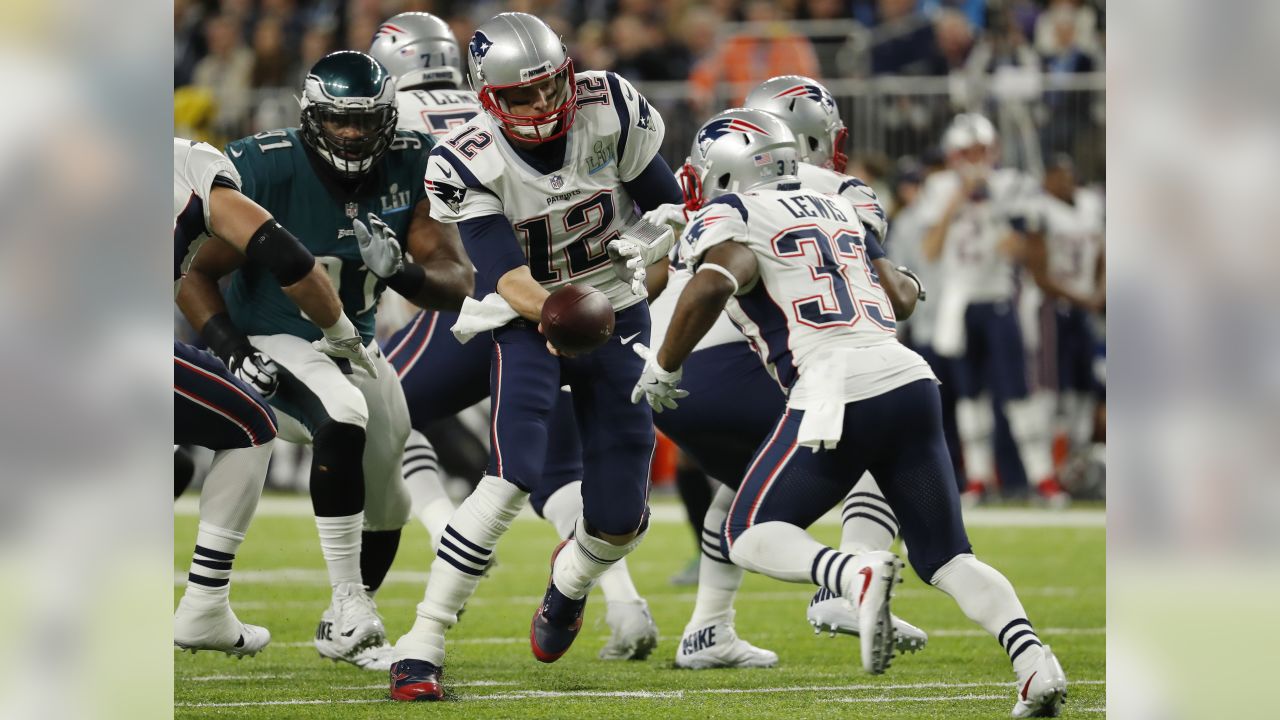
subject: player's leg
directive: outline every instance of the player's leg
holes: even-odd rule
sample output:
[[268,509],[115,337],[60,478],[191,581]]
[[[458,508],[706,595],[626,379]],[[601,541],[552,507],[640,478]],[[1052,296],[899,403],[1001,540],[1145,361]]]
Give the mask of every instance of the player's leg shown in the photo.
[[842,440],[839,452],[811,450],[797,447],[798,431],[805,412],[788,408],[756,456],[730,508],[723,538],[731,559],[737,565],[787,582],[812,583],[850,600],[858,614],[863,669],[881,674],[891,661],[893,636],[889,603],[901,563],[891,552],[871,552],[853,556],[825,546],[804,530],[846,495],[864,469],[856,452],[849,452],[851,432]]
[[491,428],[492,447],[488,472],[471,495],[456,510],[444,531],[423,600],[417,607],[414,626],[396,642],[391,695],[396,701],[435,700],[444,697],[439,675],[444,662],[444,635],[457,621],[457,615],[476,588],[498,542],[527,500],[527,490],[542,473],[547,447],[547,423],[560,387],[560,362],[547,353],[542,335],[522,322],[493,332],[491,375],[493,406]]
[[176,645],[193,650],[212,649],[239,656],[255,654],[269,643],[270,633],[263,627],[241,624],[229,606],[230,576],[234,559],[256,509],[266,475],[272,443],[277,430],[274,413],[257,394],[228,372],[220,361],[191,347],[175,343],[175,428],[178,441],[242,449],[224,449],[217,452],[201,493],[199,526],[186,590],[175,614],[174,636]]
[[994,432],[995,419],[992,410],[987,381],[989,374],[986,369],[990,359],[987,348],[986,322],[991,304],[974,304],[966,308],[965,319],[967,342],[964,356],[956,359],[957,398],[956,405],[956,424],[963,451],[966,482],[962,483],[962,501],[966,507],[974,506],[986,498],[995,481]]
[[275,361],[281,370],[280,389],[271,401],[281,415],[281,437],[292,442],[312,443],[310,491],[322,553],[333,591],[330,604],[317,626],[315,644],[321,656],[359,664],[362,651],[385,644],[385,628],[364,586],[360,565],[365,495],[363,460],[369,409],[362,393],[331,359],[315,351],[309,341],[290,335],[251,336],[252,343]]
[[693,532],[695,551],[692,561],[669,580],[674,585],[692,585],[697,583],[697,569],[700,563],[701,554],[697,549],[701,540],[701,528],[713,494],[712,482],[705,472],[694,460],[681,450],[677,455],[675,481],[677,493]]
[[1082,310],[1073,308],[1055,314],[1058,343],[1058,357],[1060,398],[1063,427],[1072,451],[1088,447],[1092,438],[1093,420],[1096,409],[1096,394],[1094,390],[1093,376],[1094,342],[1088,322],[1088,315]]
[[[974,557],[964,527],[951,467],[943,440],[940,405],[935,385],[927,381],[918,381],[876,398],[878,407],[867,406],[875,420],[891,431],[884,442],[886,453],[872,467],[901,523],[902,534],[911,550],[909,560],[919,576],[953,597],[966,615],[993,635],[1009,655],[1020,684],[1030,688],[1025,700],[1028,706],[1056,706],[1065,690],[1065,679],[1056,660],[1040,642],[1011,584],[1002,574]],[[1033,683],[1032,673],[1040,674],[1039,683]]]
[[[630,391],[643,370],[643,360],[627,346],[612,340],[589,354],[565,362],[566,375],[573,392],[574,407],[583,445],[583,511],[571,540],[561,544],[553,555],[553,573],[541,606],[533,617],[530,648],[541,662],[553,662],[568,651],[580,627],[588,593],[603,573],[639,546],[649,525],[647,502],[650,466],[656,438],[650,408],[630,401]],[[647,304],[639,303],[616,314],[615,337],[638,337],[637,342],[648,343],[650,325]]]
[[[582,449],[570,394],[561,390],[548,429],[548,450],[542,478],[530,495],[530,503],[535,512],[555,526],[561,539],[567,539],[572,533],[583,510],[581,494]],[[631,577],[624,557],[601,576],[598,585],[606,603],[606,622],[611,631],[610,639],[600,651],[599,658],[609,660],[645,659],[657,644],[658,632],[645,600],[641,597]]]
[[395,557],[402,529],[410,518],[411,508],[410,496],[402,477],[402,457],[410,430],[410,417],[404,394],[392,368],[382,356],[380,350],[374,348],[372,353],[380,371],[377,379],[363,374],[353,377],[353,381],[365,397],[369,413],[363,468],[366,482],[364,531],[362,537],[361,564],[362,579],[372,595],[381,585]]

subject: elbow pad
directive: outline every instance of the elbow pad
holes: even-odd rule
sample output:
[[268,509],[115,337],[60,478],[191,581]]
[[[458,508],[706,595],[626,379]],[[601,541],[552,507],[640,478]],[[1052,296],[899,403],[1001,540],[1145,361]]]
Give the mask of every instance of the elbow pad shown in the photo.
[[276,279],[282,287],[287,287],[305,278],[311,271],[315,263],[315,257],[288,231],[273,218],[268,220],[254,232],[245,250],[246,257],[252,262],[266,267]]

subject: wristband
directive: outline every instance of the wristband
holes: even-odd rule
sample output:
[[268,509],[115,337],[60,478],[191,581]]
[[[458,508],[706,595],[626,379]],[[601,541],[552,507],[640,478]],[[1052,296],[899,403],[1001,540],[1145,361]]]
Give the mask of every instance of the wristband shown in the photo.
[[414,263],[406,263],[402,269],[394,275],[386,279],[387,287],[393,290],[405,298],[411,300],[417,296],[425,285],[427,280],[424,269],[421,265]]
[[201,333],[210,349],[225,363],[229,364],[230,359],[239,351],[252,347],[246,335],[235,326],[226,311],[215,315],[206,322]]
[[697,272],[700,272],[705,269],[714,271],[724,276],[732,282],[733,286],[733,295],[736,296],[739,292],[739,284],[737,279],[729,270],[718,264],[708,262],[704,262],[699,265]]

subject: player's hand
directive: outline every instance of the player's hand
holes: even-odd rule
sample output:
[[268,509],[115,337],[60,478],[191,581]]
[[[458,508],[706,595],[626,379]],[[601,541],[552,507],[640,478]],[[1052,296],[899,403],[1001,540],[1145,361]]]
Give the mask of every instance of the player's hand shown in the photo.
[[[545,343],[547,349],[550,354],[556,357],[569,358],[575,357],[573,354],[564,352],[554,346],[548,338]],[[545,336],[543,323],[539,322],[537,329],[539,333]]]
[[905,266],[899,266],[895,269],[900,273],[911,279],[917,285],[917,301],[925,301],[927,298],[927,293],[919,276],[912,270]]
[[353,227],[361,256],[365,264],[372,273],[382,279],[389,278],[403,269],[404,263],[403,253],[395,233],[376,214],[368,213],[369,226],[367,227],[358,219],[353,219]]
[[657,364],[657,353],[637,342],[633,347],[635,352],[646,361],[642,374],[631,393],[632,404],[639,403],[642,399],[646,399],[655,413],[661,413],[665,409],[676,409],[678,400],[688,396],[688,391],[679,389],[678,385],[682,377],[682,367],[669,372]]
[[616,239],[609,242],[606,246],[615,274],[625,282],[629,283],[632,293],[640,297],[648,297],[648,292],[646,286],[647,271],[644,265],[644,260],[640,248],[635,244],[626,240]]
[[656,225],[670,225],[677,234],[681,231],[688,221],[688,213],[684,204],[680,203],[665,203],[643,214],[642,219]]
[[316,350],[331,357],[345,359],[364,370],[375,380],[378,376],[378,371],[371,355],[363,343],[360,335],[356,333],[353,337],[336,338],[326,337],[312,343]]
[[270,398],[276,393],[279,384],[278,373],[278,367],[271,358],[250,345],[234,352],[228,360],[227,365],[232,374],[247,383],[265,398]]

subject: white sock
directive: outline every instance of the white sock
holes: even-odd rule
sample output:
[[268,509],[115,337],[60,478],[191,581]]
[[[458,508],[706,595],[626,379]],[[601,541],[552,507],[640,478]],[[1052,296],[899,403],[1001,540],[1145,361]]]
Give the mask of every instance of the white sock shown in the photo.
[[819,542],[803,529],[791,524],[778,521],[770,521],[751,526],[735,540],[730,550],[732,561],[743,568],[788,582],[811,583],[824,587],[836,594],[845,595],[854,575],[853,571],[845,572],[851,565],[853,556],[833,550]]
[[598,584],[606,602],[638,602],[642,599],[629,573],[625,558],[621,558],[605,571],[598,579]]
[[424,435],[413,429],[406,443],[402,465],[404,479],[410,495],[412,512],[425,525],[435,550],[439,547],[440,539],[455,509],[441,478],[436,454],[433,447]]
[[247,530],[256,510],[265,481],[271,456],[273,442],[261,446],[216,452],[200,493],[199,510],[201,522],[243,535]]
[[396,642],[396,659],[414,658],[440,665],[444,663],[444,633],[457,622],[457,614],[474,592],[498,542],[525,503],[528,495],[509,482],[498,477],[486,476],[472,493],[455,512],[444,532],[432,567],[423,601],[418,604],[414,626]]
[[1046,409],[1032,398],[1007,401],[1004,410],[1029,482],[1035,485],[1054,476],[1049,432],[1050,418]]
[[186,589],[184,597],[189,602],[197,602],[201,604],[226,604],[229,600],[231,567],[239,547],[244,538],[242,533],[200,522]]
[[698,584],[694,610],[686,627],[686,633],[710,624],[731,618],[733,613],[733,604],[745,571],[731,562],[721,551],[720,540],[723,524],[736,492],[720,484],[714,495],[703,521]]
[[1041,657],[1041,643],[1029,621],[1012,585],[999,571],[978,560],[971,554],[961,554],[952,559],[935,573],[929,582],[954,598],[964,613],[999,641],[1011,659],[1015,671],[1021,675]]
[[1076,391],[1067,391],[1062,394],[1063,412],[1066,433],[1072,450],[1087,447],[1092,440],[1096,399],[1091,393],[1084,393]]
[[580,516],[575,529],[573,541],[566,545],[557,556],[553,570],[554,584],[559,591],[570,599],[581,599],[586,595],[602,574],[637,547],[647,532],[647,526],[630,541],[623,545],[615,545],[587,533],[585,519]]
[[984,395],[975,398],[962,398],[957,400],[956,413],[957,431],[961,439],[967,477],[969,482],[988,485],[993,481],[995,472],[994,468],[993,441],[992,433],[994,420],[989,398]]
[[335,587],[343,583],[353,583],[363,585],[360,567],[360,556],[364,511],[353,515],[340,517],[315,517],[322,551],[327,568],[331,585]]
[[543,506],[543,517],[555,527],[558,535],[562,539],[568,538],[575,528],[578,518],[582,516],[583,506],[581,495],[581,481],[575,481],[565,485],[548,497]]
[[846,553],[888,550],[899,531],[899,524],[875,481],[869,473],[865,473],[847,496],[843,507],[840,551]]

